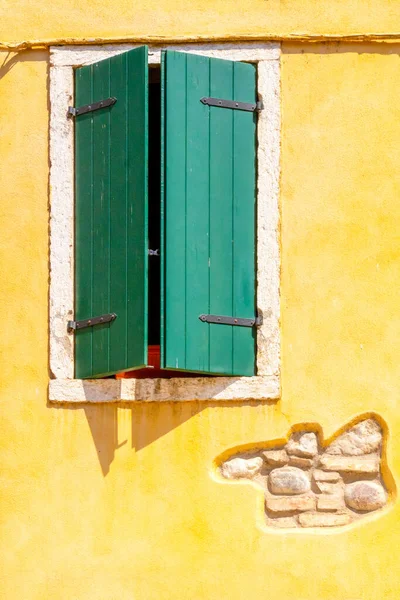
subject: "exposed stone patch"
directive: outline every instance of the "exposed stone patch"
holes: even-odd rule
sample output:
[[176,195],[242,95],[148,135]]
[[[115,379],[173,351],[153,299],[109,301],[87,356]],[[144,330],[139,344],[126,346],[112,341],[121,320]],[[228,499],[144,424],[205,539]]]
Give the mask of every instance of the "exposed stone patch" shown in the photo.
[[226,462],[222,465],[222,473],[225,478],[230,479],[247,478],[251,478],[257,474],[261,470],[263,463],[262,457],[256,457],[252,459],[235,458]]
[[345,500],[347,505],[351,508],[362,511],[373,511],[385,505],[386,501],[386,493],[382,485],[376,482],[362,481],[358,481],[347,485],[345,488]]
[[316,500],[314,494],[307,494],[309,495],[289,496],[285,496],[281,497],[277,496],[266,496],[266,508],[272,513],[278,513],[298,511],[298,512],[303,511],[314,510],[316,506]]
[[331,482],[315,481],[315,487],[317,491],[323,494],[338,495],[343,495],[343,484],[342,480],[333,483]]
[[360,456],[354,457],[336,456],[325,454],[320,459],[320,466],[329,471],[336,471],[350,473],[348,472],[357,473],[377,473],[379,470],[379,456],[375,455]]
[[333,512],[344,509],[345,507],[344,501],[342,496],[329,494],[322,494],[317,497],[317,507],[319,511],[326,512]]
[[308,469],[312,467],[314,462],[310,459],[296,456],[290,456],[289,462],[289,466],[292,466],[297,467],[303,469]]
[[382,442],[382,431],[380,425],[374,420],[368,419],[357,424],[348,431],[337,438],[330,445],[326,452],[333,455],[357,456],[371,453],[379,450]]
[[289,456],[285,450],[270,450],[268,451],[264,451],[262,454],[267,464],[276,467],[285,466],[289,461]]
[[310,481],[303,471],[295,467],[283,467],[272,470],[269,476],[269,488],[272,493],[277,494],[290,494],[295,495],[304,493],[310,490]]
[[286,445],[281,444],[274,447],[263,448],[259,446],[252,451],[240,453],[220,465],[220,472],[223,478],[252,480],[265,491],[265,516],[267,525],[274,528],[319,528],[343,526],[363,518],[364,515],[380,509],[385,506],[388,500],[388,494],[383,482],[380,465],[383,439],[380,424],[373,419],[366,419],[353,426],[336,438],[332,444],[324,448],[313,431],[299,431],[292,435]]
[[336,472],[328,472],[317,469],[315,469],[313,473],[313,477],[315,481],[332,482],[338,482],[341,478],[340,474]]
[[286,445],[286,449],[289,454],[293,454],[298,456],[303,457],[309,458],[315,456],[318,452],[318,444],[316,434],[312,432],[307,433],[296,433],[292,435],[292,436]]
[[302,527],[327,527],[342,526],[350,523],[351,519],[350,515],[346,514],[318,513],[304,513],[299,516],[299,522]]
[[272,527],[277,528],[294,528],[298,526],[298,522],[297,521],[296,516],[286,517],[277,517],[273,516],[275,517],[271,519],[267,517],[267,524]]

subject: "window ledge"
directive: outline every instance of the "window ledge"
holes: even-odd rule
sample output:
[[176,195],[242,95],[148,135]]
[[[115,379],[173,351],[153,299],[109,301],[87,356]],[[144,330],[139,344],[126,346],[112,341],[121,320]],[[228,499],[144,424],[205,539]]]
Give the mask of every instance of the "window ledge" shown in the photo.
[[151,402],[170,402],[209,401],[278,400],[280,395],[279,377],[275,375],[268,376],[242,377],[183,378],[161,379],[105,379],[91,380],[69,379],[55,379],[50,381],[49,388],[49,401],[55,403],[78,403]]

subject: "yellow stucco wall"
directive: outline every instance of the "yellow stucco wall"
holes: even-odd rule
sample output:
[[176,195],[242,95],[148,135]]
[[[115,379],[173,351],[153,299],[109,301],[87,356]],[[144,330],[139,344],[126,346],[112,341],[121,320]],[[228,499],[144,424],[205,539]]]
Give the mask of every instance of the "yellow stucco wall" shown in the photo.
[[9,10],[4,10],[0,23],[0,40],[13,41],[63,37],[88,38],[102,36],[146,36],[166,38],[179,37],[226,37],[245,36],[303,34],[319,35],[324,34],[400,34],[400,3],[396,0],[244,0],[240,2],[229,0],[194,2],[190,0],[149,0],[145,2],[138,0],[120,0],[116,3],[109,0],[71,0],[67,3],[63,0],[55,0],[40,3],[21,0],[14,2],[5,0]]
[[[2,580],[0,597],[9,600],[203,600],[397,600],[400,592],[397,546],[400,529],[399,504],[363,524],[332,532],[271,533],[261,528],[261,493],[250,486],[217,483],[212,476],[213,459],[232,446],[284,437],[292,424],[318,421],[327,436],[359,414],[375,410],[389,426],[388,463],[398,484],[400,473],[400,428],[398,358],[400,351],[400,320],[399,316],[400,190],[400,45],[333,45],[284,45],[282,60],[282,400],[275,404],[235,404],[201,403],[123,406],[52,406],[47,403],[48,357],[48,57],[45,51],[1,56],[0,83],[0,227],[1,385],[1,532]],[[115,31],[123,18],[113,16],[105,29]],[[18,19],[13,28],[18,38],[26,30]],[[64,28],[64,7],[57,28]],[[83,15],[79,27],[84,30],[87,16]],[[130,19],[132,7],[122,12]],[[292,4],[281,2],[282,11]]]

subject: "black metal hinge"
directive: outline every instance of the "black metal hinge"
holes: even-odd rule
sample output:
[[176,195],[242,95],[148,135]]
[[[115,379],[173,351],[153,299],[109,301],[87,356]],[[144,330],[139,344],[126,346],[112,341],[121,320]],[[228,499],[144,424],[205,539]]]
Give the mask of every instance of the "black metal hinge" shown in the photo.
[[235,109],[237,110],[253,112],[262,110],[263,108],[262,102],[250,103],[239,102],[235,101],[218,98],[208,97],[203,97],[199,100],[205,105],[223,108]]
[[69,117],[74,117],[104,108],[111,106],[115,104],[117,100],[115,97],[110,97],[110,98],[97,102],[90,104],[85,105],[78,108],[73,107],[69,107],[67,113]]
[[100,316],[78,321],[68,321],[67,328],[69,332],[73,332],[72,331],[94,326],[94,325],[107,323],[115,320],[118,316],[114,313],[105,314]]
[[246,327],[251,327],[255,326],[257,327],[261,326],[262,322],[262,317],[260,316],[253,318],[244,318],[224,316],[219,315],[201,314],[198,318],[203,322],[215,324],[221,324]]

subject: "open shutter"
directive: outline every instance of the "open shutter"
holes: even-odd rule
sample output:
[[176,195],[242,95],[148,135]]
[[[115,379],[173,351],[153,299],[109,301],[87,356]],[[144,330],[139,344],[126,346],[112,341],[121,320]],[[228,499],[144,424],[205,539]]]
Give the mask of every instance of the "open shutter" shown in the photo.
[[227,375],[255,375],[256,328],[205,322],[198,319],[201,314],[254,320],[256,315],[255,292],[255,148],[256,112],[205,105],[200,98],[209,97],[245,103],[256,104],[256,70],[254,65],[170,51],[165,51],[163,59],[162,83],[163,87],[163,205],[163,229],[164,237],[162,319],[163,328],[162,347],[162,366],[166,368]]
[[128,369],[139,368],[147,364],[147,147],[148,109],[147,105],[148,81],[147,47],[141,47],[94,64],[75,69],[75,108],[116,97],[115,104],[75,115],[75,320],[79,321],[114,313],[118,316],[109,322],[75,330],[75,347],[76,377],[81,378],[104,376]]

